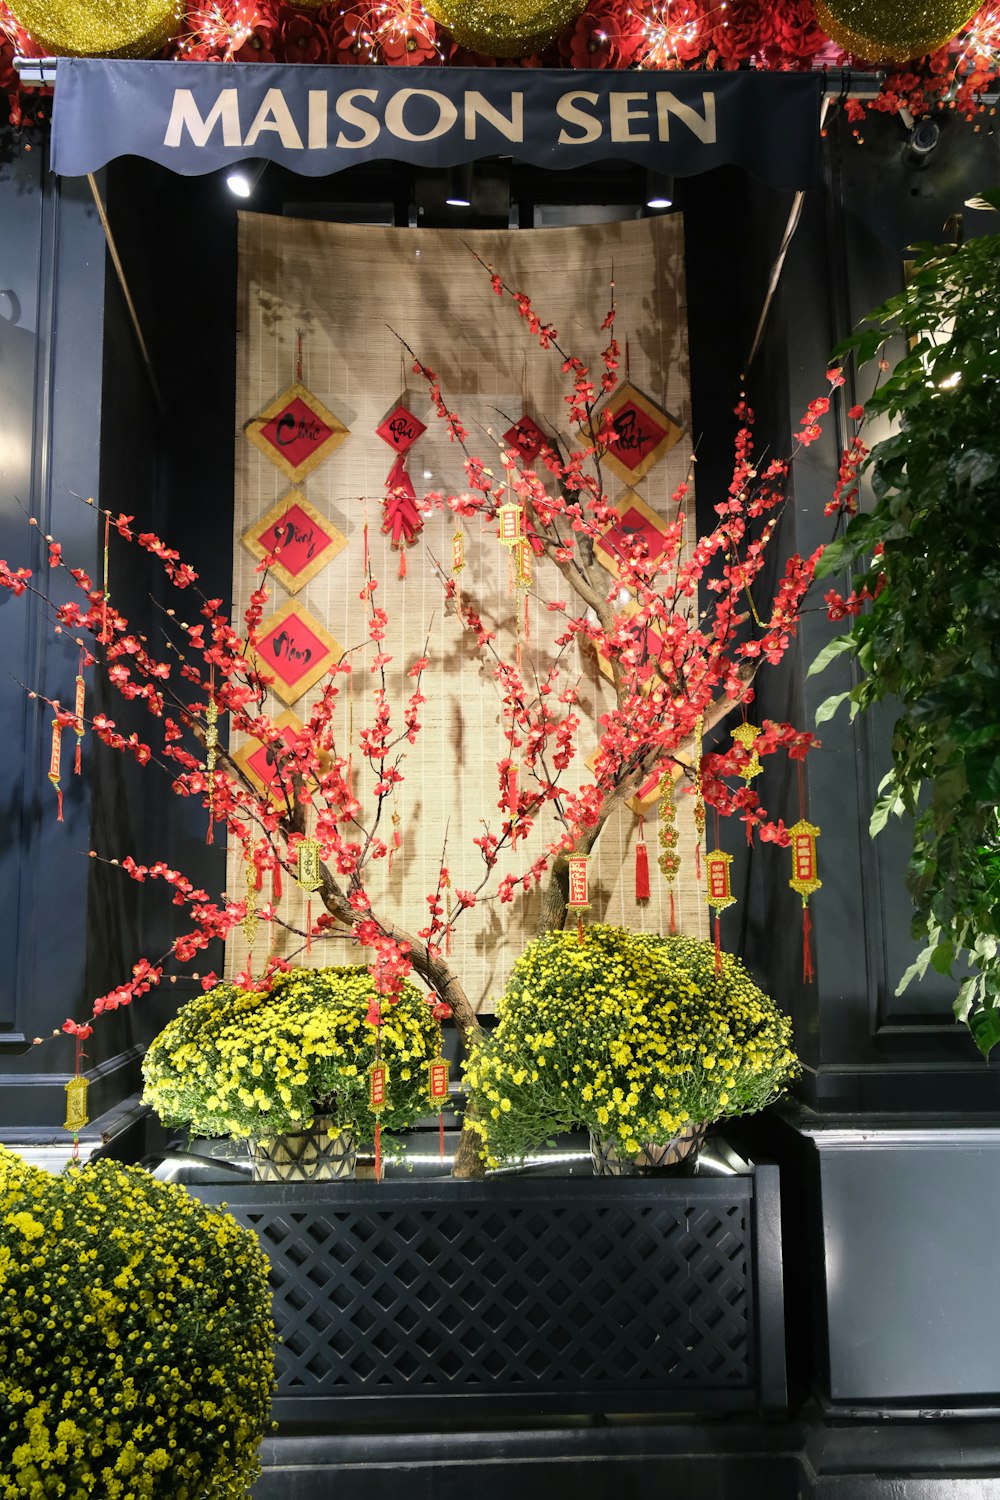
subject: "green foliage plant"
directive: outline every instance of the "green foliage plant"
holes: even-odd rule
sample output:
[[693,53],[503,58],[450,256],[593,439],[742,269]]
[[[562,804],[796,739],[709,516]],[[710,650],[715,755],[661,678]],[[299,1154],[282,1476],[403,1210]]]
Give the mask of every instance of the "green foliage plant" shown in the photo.
[[663,937],[598,924],[584,929],[582,944],[575,931],[550,931],[529,944],[517,961],[499,1005],[497,1027],[475,1045],[465,1071],[470,1105],[467,1121],[478,1136],[487,1166],[515,1163],[554,1133],[581,1127],[615,1143],[621,1155],[634,1155],[644,1143],[667,1144],[689,1125],[759,1110],[778,1095],[798,1068],[790,1046],[790,1024],[734,957],[724,954],[718,974],[714,945],[684,936]]
[[51,1177],[0,1146],[0,1497],[4,1500],[147,1500],[241,1500],[260,1471],[257,1450],[268,1422],[273,1378],[273,1328],[265,1258],[254,1235],[225,1213],[202,1205],[181,1187],[158,1182],[145,1172],[104,1159]]
[[360,966],[292,970],[278,977],[267,994],[222,984],[186,1003],[153,1042],[144,1061],[145,1099],[168,1125],[181,1125],[197,1136],[267,1137],[309,1126],[316,1114],[330,1117],[336,1128],[354,1128],[362,1139],[373,1139],[375,1122],[370,1110],[368,1070],[376,1060],[376,1038],[388,1075],[387,1106],[380,1116],[384,1129],[401,1130],[429,1109],[427,1064],[437,1055],[441,1032],[424,995],[411,982],[404,983],[396,1003],[383,1008],[379,1027],[374,1022],[379,998],[369,970]]
[[[834,615],[851,614],[850,631],[832,642],[812,665],[813,672],[845,652],[858,664],[858,684],[820,707],[822,719],[848,698],[852,715],[888,699],[895,716],[891,766],[870,820],[873,835],[894,815],[913,815],[913,845],[905,881],[914,903],[913,933],[925,947],[902,979],[900,989],[929,966],[946,975],[962,960],[973,970],[960,984],[954,1008],[985,1057],[1000,1038],[1000,584],[1000,234],[945,247],[921,245],[907,289],[878,308],[836,354],[853,354],[859,365],[882,356],[886,339],[906,337],[905,352],[865,406],[865,415],[898,419],[897,431],[874,446],[865,463],[875,501],[872,510],[854,516],[842,538],[824,551],[816,577],[859,567],[848,600],[833,594]],[[1000,209],[1000,191],[984,195],[989,205]]]

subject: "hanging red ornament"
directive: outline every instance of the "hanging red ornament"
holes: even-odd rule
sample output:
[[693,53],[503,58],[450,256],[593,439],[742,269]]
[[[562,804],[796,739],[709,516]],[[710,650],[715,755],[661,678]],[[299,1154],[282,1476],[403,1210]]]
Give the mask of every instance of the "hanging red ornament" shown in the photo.
[[[395,460],[386,481],[386,497],[383,503],[382,533],[390,536],[392,546],[401,551],[413,543],[423,524],[416,502],[416,493],[404,466],[404,461],[402,455]],[[401,560],[400,569],[404,569],[405,565]]]
[[312,922],[311,903],[311,894],[322,886],[321,863],[321,850],[319,842],[313,838],[304,838],[298,846],[297,882],[307,895],[306,952],[311,953]]
[[530,463],[537,456],[546,440],[542,428],[526,413],[502,435],[502,441],[515,450],[524,461]]
[[803,918],[803,983],[812,983],[815,979],[815,971],[811,951],[811,936],[812,924],[808,906],[809,896],[823,885],[817,874],[817,854],[816,841],[821,832],[820,828],[801,818],[790,830],[793,873],[788,885],[802,898]]
[[449,1097],[449,1064],[440,1054],[439,1048],[439,1055],[428,1064],[429,1085],[428,1090],[432,1109],[438,1113],[439,1129],[439,1159],[443,1162],[445,1153],[443,1108]]
[[395,405],[376,428],[376,434],[384,441],[399,455],[405,454],[426,430],[426,425],[410,411],[406,403],[406,393]]
[[69,1080],[65,1086],[67,1098],[67,1113],[64,1128],[75,1134],[88,1124],[87,1103],[88,1079],[78,1075]]
[[650,896],[650,884],[648,858],[643,819],[640,817],[637,821],[637,833],[635,851],[635,898],[637,902],[648,900]]

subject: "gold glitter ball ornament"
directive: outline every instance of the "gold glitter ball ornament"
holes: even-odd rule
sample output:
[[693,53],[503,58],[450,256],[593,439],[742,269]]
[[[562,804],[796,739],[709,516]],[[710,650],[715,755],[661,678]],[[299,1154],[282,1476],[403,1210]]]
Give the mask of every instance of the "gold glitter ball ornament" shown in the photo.
[[523,57],[544,50],[566,25],[584,11],[587,0],[493,0],[424,0],[424,7],[434,20],[447,29],[460,45],[483,56],[509,58]]
[[981,0],[924,0],[921,4],[914,0],[814,0],[817,22],[823,31],[847,52],[869,61],[907,62],[938,50],[956,35],[981,8]]
[[8,7],[21,27],[52,56],[145,58],[159,52],[179,28],[184,11],[182,0],[14,0]]

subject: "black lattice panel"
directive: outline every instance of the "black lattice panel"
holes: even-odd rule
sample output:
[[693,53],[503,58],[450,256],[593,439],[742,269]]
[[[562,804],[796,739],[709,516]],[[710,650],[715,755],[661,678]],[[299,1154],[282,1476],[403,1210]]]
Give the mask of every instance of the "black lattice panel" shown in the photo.
[[472,1396],[546,1398],[546,1403],[638,1410],[655,1399],[677,1408],[752,1404],[756,1382],[752,1178],[732,1178],[655,1183],[566,1181],[485,1184],[419,1183],[291,1188],[239,1187],[225,1194],[232,1213],[256,1230],[270,1259],[279,1347],[279,1416],[336,1398]]

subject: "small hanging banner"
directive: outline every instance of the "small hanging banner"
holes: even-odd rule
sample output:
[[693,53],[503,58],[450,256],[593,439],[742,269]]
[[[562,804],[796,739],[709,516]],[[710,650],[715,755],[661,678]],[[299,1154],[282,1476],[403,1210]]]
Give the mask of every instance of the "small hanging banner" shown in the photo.
[[449,1063],[439,1056],[428,1064],[429,1080],[429,1095],[432,1105],[440,1105],[449,1098]]
[[214,777],[217,760],[218,738],[218,705],[214,696],[210,696],[206,711],[205,745],[206,749],[206,772],[209,820],[206,842],[212,844],[214,837]]
[[74,764],[74,774],[80,775],[82,767],[82,740],[84,735],[85,681],[82,672],[82,651],[81,653],[81,672],[76,676],[75,718],[74,731],[77,737],[77,741]]
[[373,1114],[378,1115],[386,1108],[388,1101],[388,1070],[384,1063],[374,1063],[369,1070],[369,1108]]
[[502,545],[512,548],[518,546],[522,540],[522,532],[521,527],[522,513],[520,505],[509,503],[500,507],[497,513],[498,525],[498,539]]
[[88,1079],[78,1075],[68,1081],[65,1086],[67,1097],[67,1112],[64,1129],[76,1133],[88,1124],[87,1101]]
[[465,555],[464,548],[465,540],[463,531],[459,530],[454,533],[452,540],[452,570],[456,573],[460,572],[465,566]]
[[301,888],[310,893],[320,888],[322,883],[320,861],[321,850],[319,842],[313,838],[307,838],[302,840],[298,846],[297,882]]
[[570,909],[586,909],[590,906],[588,887],[588,867],[589,855],[571,853],[568,857],[569,884],[569,894],[567,904]]
[[721,931],[720,915],[722,910],[733,904],[736,898],[732,895],[730,868],[733,858],[729,853],[717,848],[706,854],[707,878],[706,903],[715,910],[714,932],[716,973],[720,973],[722,968]]
[[[52,735],[50,755],[50,765],[48,777],[57,795],[58,803],[58,812],[57,821],[63,821],[63,797],[60,785],[61,765],[61,728],[58,717],[52,720]],[[56,708],[58,711],[58,704],[54,704]]]
[[812,983],[816,977],[811,952],[811,938],[812,924],[808,906],[809,897],[823,885],[817,874],[817,856],[816,841],[821,832],[820,828],[801,818],[790,830],[793,873],[788,885],[802,898],[803,920],[803,983]]

